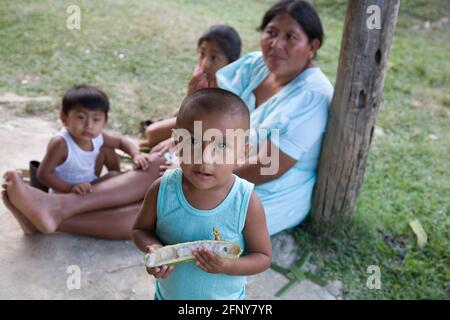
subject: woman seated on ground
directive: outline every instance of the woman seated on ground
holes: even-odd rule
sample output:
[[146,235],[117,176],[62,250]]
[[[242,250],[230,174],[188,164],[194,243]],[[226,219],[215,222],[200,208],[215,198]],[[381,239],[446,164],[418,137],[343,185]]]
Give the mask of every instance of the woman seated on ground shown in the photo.
[[[234,173],[256,184],[255,190],[264,205],[269,232],[273,234],[301,223],[310,210],[312,192],[316,179],[316,172],[322,139],[326,126],[333,90],[331,83],[315,64],[314,59],[323,42],[324,35],[320,19],[312,6],[304,1],[287,0],[276,3],[264,16],[260,28],[262,32],[260,44],[262,52],[249,53],[237,61],[217,71],[215,81],[219,86],[240,96],[246,103],[251,113],[251,128],[257,132],[258,141],[253,140],[254,150],[258,149],[258,154],[249,162],[254,164],[245,165]],[[269,154],[272,161],[271,166],[275,166],[278,159],[278,171],[274,174],[262,174],[262,159]],[[167,142],[155,147],[154,150],[167,150]],[[270,129],[277,129],[271,133]]]
[[[251,113],[251,127],[260,134],[253,147],[259,151],[249,161],[234,173],[256,184],[255,190],[263,204],[270,234],[298,225],[306,216],[310,209],[312,190],[316,180],[316,172],[322,139],[326,127],[328,111],[333,91],[331,83],[314,63],[314,58],[323,42],[323,31],[320,19],[313,7],[304,1],[289,0],[278,2],[267,11],[262,20],[261,51],[248,54],[217,72],[216,79],[218,86],[239,95],[246,103]],[[25,232],[52,232],[57,230],[106,238],[128,239],[140,202],[149,186],[159,175],[159,166],[165,163],[160,154],[153,151],[150,155],[151,167],[146,171],[132,171],[110,179],[93,187],[93,192],[83,196],[73,194],[49,195],[25,185],[17,173],[9,171],[5,176],[4,202],[17,218]],[[276,171],[268,174],[263,171],[268,153],[273,161],[269,164]],[[278,134],[274,131],[263,132],[258,129],[278,129]]]

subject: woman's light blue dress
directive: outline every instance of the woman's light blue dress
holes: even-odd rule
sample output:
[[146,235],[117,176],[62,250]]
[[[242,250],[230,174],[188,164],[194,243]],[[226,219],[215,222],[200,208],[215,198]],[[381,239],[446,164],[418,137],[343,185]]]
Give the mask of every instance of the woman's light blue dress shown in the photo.
[[[269,72],[263,61],[261,52],[252,52],[219,70],[216,75],[219,87],[230,91],[241,97],[249,108],[251,117],[250,122],[251,126],[258,134],[253,137],[253,144],[261,144],[265,139],[269,139],[285,154],[299,161],[279,178],[257,186],[255,190],[262,202],[265,210],[268,228],[271,235],[288,228],[298,225],[310,212],[312,192],[316,179],[316,173],[321,145],[328,117],[328,113],[333,93],[333,88],[331,83],[318,67],[309,68],[305,70],[275,95],[262,104],[255,108],[255,97],[253,92],[263,81],[268,76]],[[266,129],[279,129],[271,131]]]

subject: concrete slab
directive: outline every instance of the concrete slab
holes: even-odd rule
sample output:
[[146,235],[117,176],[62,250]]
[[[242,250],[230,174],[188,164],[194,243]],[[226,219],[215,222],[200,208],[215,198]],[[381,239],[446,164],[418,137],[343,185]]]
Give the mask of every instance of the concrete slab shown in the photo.
[[[0,281],[2,285],[0,289],[0,299],[152,299],[154,292],[154,281],[146,275],[143,263],[143,256],[136,249],[131,241],[117,241],[101,240],[66,234],[24,236],[11,215],[5,214],[0,217],[1,234],[0,245]],[[77,278],[80,274],[80,286],[77,290]]]

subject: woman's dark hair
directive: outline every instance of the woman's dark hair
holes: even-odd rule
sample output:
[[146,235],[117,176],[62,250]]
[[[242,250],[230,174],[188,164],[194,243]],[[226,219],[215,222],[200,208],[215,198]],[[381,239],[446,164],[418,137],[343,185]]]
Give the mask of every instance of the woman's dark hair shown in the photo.
[[288,14],[299,24],[308,37],[309,42],[317,38],[322,46],[324,39],[324,33],[321,21],[313,6],[306,1],[298,0],[281,0],[273,5],[265,14],[261,24],[258,28],[258,31],[263,31],[273,18],[282,14]]
[[66,114],[71,110],[77,107],[82,107],[92,111],[100,110],[107,116],[110,107],[109,100],[107,96],[104,92],[97,88],[93,86],[87,85],[75,85],[68,90],[64,95],[62,99],[62,112]]
[[197,46],[198,48],[205,41],[211,41],[215,42],[225,55],[230,63],[236,60],[240,57],[241,49],[241,40],[239,35],[236,30],[232,27],[227,25],[213,25],[199,38]]

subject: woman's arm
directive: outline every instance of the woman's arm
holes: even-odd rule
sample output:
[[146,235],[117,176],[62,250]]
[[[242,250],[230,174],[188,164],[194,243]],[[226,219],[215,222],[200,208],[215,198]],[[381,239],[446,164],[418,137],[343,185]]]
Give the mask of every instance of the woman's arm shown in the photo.
[[73,185],[66,182],[57,177],[54,173],[55,168],[59,165],[63,163],[67,157],[68,149],[67,151],[67,146],[63,138],[58,136],[51,139],[48,145],[46,154],[44,158],[41,162],[38,169],[37,173],[37,177],[40,182],[50,188],[58,192],[65,193],[71,192]]
[[269,140],[268,140],[260,146],[258,154],[249,158],[248,163],[250,164],[245,164],[235,170],[234,173],[240,177],[245,179],[257,185],[259,185],[271,181],[280,177],[298,162],[297,160],[292,158],[281,151]]

